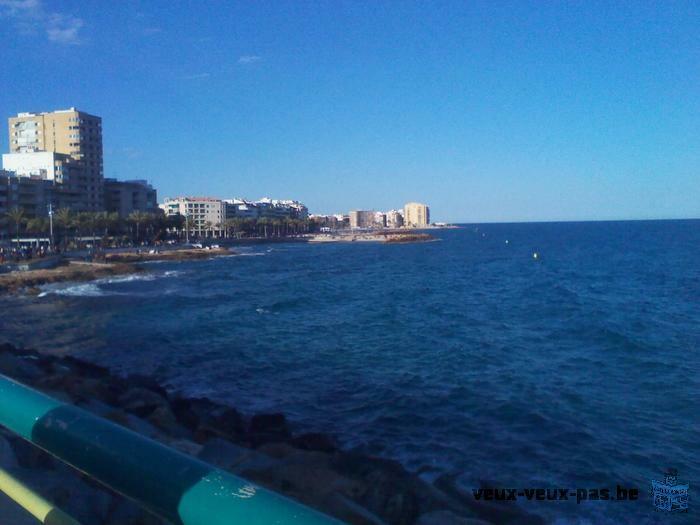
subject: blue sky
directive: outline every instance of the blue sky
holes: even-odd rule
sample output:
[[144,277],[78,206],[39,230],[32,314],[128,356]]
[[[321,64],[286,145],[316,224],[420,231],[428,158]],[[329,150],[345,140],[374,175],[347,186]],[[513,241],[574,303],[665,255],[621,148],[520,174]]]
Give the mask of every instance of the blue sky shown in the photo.
[[[149,179],[159,189],[159,199],[180,194],[302,199],[313,212],[327,213],[359,208],[390,209],[413,199],[430,204],[435,221],[509,221],[700,217],[700,2],[429,2],[139,1],[99,2],[31,0],[0,0],[0,49],[4,49],[0,71],[0,118],[22,111],[76,107],[103,117],[106,177]],[[0,150],[7,151],[7,134],[0,134]]]

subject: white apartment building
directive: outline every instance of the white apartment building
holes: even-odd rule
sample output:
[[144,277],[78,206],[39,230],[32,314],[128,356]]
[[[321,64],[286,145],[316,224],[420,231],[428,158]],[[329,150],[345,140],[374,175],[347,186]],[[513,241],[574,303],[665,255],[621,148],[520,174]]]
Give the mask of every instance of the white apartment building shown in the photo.
[[225,203],[219,199],[207,197],[179,197],[175,198],[168,198],[159,206],[164,212],[166,216],[180,215],[186,218],[187,228],[191,231],[200,236],[210,236],[214,237],[222,235],[225,227],[224,224],[226,218],[225,211]]
[[399,210],[390,210],[385,213],[386,219],[386,226],[389,228],[400,228],[404,226],[404,221],[403,212]]

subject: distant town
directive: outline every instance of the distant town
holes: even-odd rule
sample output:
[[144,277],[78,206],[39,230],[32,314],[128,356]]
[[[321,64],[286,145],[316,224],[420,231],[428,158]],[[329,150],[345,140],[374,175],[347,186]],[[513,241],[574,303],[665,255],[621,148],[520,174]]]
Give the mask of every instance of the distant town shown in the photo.
[[120,180],[104,177],[102,118],[72,108],[40,113],[25,112],[9,118],[9,153],[3,154],[0,175],[0,241],[45,240],[52,244],[55,232],[73,230],[78,234],[101,233],[130,237],[137,243],[146,232],[162,237],[173,234],[186,239],[259,236],[276,237],[313,233],[327,234],[344,231],[373,231],[409,228],[425,228],[430,226],[430,211],[428,205],[412,202],[388,211],[357,210],[331,215],[310,214],[307,207],[297,200],[263,198],[258,200],[204,196],[183,196],[166,198],[159,205],[156,188],[144,180]]

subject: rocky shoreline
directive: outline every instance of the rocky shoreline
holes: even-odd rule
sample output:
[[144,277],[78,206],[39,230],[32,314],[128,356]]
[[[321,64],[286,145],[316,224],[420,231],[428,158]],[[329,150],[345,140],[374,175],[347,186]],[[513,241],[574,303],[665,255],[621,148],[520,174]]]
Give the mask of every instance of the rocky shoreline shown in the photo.
[[[515,505],[491,504],[475,501],[470,492],[457,486],[455,476],[443,475],[433,485],[407,471],[397,462],[342,450],[332,436],[319,433],[293,433],[284,415],[279,413],[245,416],[235,408],[206,399],[185,397],[166,390],[150,377],[138,376],[120,377],[102,367],[71,357],[53,356],[0,343],[0,373],[64,401],[72,403],[151,438],[297,500],[351,524],[481,525],[498,524],[542,524],[541,518],[520,511]],[[154,525],[162,522],[128,501],[82,475],[0,427],[0,467],[7,469],[83,523],[111,525]],[[0,518],[3,514],[3,503],[0,499]]]
[[109,253],[104,256],[104,260],[109,263],[115,262],[124,263],[133,263],[155,261],[173,261],[196,260],[207,259],[213,257],[234,254],[226,248],[196,248],[194,249],[185,249],[163,250],[155,252],[137,251]]
[[420,233],[392,230],[381,231],[346,233],[315,234],[309,237],[309,242],[314,243],[356,243],[369,242],[389,244],[406,243],[415,243],[435,241],[438,239],[432,235],[425,233]]
[[210,249],[187,249],[165,250],[153,253],[147,252],[125,252],[107,253],[103,258],[103,262],[86,262],[74,260],[64,260],[62,264],[54,268],[23,271],[15,271],[8,273],[0,274],[0,293],[13,294],[26,293],[35,295],[42,291],[38,288],[42,285],[63,282],[86,282],[108,277],[130,274],[147,271],[137,263],[156,261],[174,261],[201,260],[219,256],[230,255],[235,253],[225,248],[214,248]]
[[68,261],[67,263],[52,269],[41,269],[26,271],[17,271],[0,275],[0,293],[13,294],[23,293],[36,294],[40,292],[39,286],[47,284],[63,282],[80,282],[91,281],[102,278],[135,273],[145,271],[144,268],[135,265],[123,263],[92,263],[73,261]]

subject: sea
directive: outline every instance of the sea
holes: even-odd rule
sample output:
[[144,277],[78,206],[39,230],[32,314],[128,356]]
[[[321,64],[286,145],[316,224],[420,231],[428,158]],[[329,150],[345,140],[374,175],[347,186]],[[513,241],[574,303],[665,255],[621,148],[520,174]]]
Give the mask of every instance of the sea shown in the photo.
[[[107,366],[120,373],[152,374],[171,390],[230,403],[244,413],[285,412],[295,430],[333,433],[344,447],[396,460],[428,481],[449,473],[469,495],[476,488],[565,488],[573,490],[638,489],[636,501],[527,501],[510,502],[555,524],[658,523],[698,523],[700,486],[700,220],[663,221],[478,224],[431,231],[437,241],[416,244],[334,243],[280,243],[233,247],[235,254],[210,260],[147,264],[149,272],[77,284],[48,285],[39,296],[0,297],[0,341],[59,354],[71,354]],[[673,516],[653,508],[651,480],[663,480],[667,468],[677,469],[678,483],[689,483],[689,512]]]

